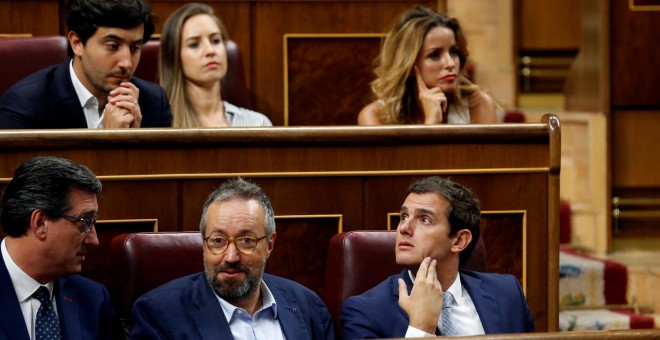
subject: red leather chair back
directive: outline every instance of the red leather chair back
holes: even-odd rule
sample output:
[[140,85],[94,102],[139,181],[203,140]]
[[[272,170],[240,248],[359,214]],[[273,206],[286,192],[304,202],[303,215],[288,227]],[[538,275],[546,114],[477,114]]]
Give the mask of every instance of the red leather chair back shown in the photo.
[[[252,104],[246,83],[244,69],[241,52],[237,44],[234,41],[228,40],[225,43],[228,65],[227,73],[222,81],[222,95],[223,99],[235,105],[246,108],[253,109]],[[158,56],[160,45],[160,40],[150,40],[143,46],[140,61],[134,75],[142,79],[158,83]]]
[[110,246],[110,254],[112,275],[108,286],[113,303],[114,308],[125,326],[129,325],[130,313],[133,304],[137,298],[148,291],[172,280],[180,277],[199,272],[203,270],[203,242],[200,232],[146,232],[142,233],[121,234],[112,239]]
[[[342,304],[348,297],[361,294],[377,285],[388,277],[401,272],[403,268],[397,265],[395,255],[396,231],[385,231],[363,230],[340,233],[332,237],[329,243],[324,281],[325,285],[323,299],[331,314],[337,338],[342,338],[342,324],[340,318]],[[487,271],[487,263],[485,247],[481,237],[475,247],[469,261],[461,268],[484,272]]]
[[0,38],[0,96],[6,92],[13,84],[31,74],[45,67],[65,62],[69,60],[67,49],[68,43],[66,37],[57,35],[59,36],[44,36],[12,38]]

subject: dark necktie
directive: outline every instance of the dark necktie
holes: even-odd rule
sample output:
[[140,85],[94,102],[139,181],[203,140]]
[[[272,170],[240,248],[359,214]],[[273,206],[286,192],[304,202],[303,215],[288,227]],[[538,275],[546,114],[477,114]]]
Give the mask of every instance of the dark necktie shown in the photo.
[[41,304],[37,312],[35,330],[35,338],[38,340],[42,340],[61,339],[60,329],[58,319],[53,307],[48,289],[44,286],[41,286],[33,295],[33,297],[39,300]]
[[453,295],[446,291],[443,295],[443,306],[441,319],[442,321],[442,329],[443,335],[448,336],[452,336],[461,335],[461,333],[457,326],[454,322],[452,317],[451,304],[453,300]]

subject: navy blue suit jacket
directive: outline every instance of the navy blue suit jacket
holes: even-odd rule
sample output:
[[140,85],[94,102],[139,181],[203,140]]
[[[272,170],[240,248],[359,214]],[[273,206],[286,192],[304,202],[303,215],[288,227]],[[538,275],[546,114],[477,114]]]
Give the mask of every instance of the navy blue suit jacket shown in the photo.
[[[174,280],[143,295],[135,303],[132,310],[134,323],[131,329],[131,339],[234,339],[216,296],[207,282],[205,274],[202,272]],[[270,290],[278,306],[277,308],[279,323],[287,339],[334,339],[333,327],[329,312],[320,298],[309,289],[293,281],[263,273],[263,279]]]
[[[119,324],[114,311],[111,306],[109,294],[106,288],[102,285],[79,275],[71,275],[55,280],[55,296],[59,321],[63,339],[114,339],[119,337]],[[29,340],[29,334],[22,314],[17,296],[14,289],[7,269],[0,253],[0,339],[21,340]]]
[[[534,328],[532,317],[522,290],[516,278],[510,275],[476,272],[465,270],[460,271],[461,282],[472,299],[486,334],[503,333],[515,333],[532,332]],[[342,306],[342,319],[345,339],[384,338],[395,338],[404,337],[409,324],[409,319],[406,313],[399,305],[398,300],[399,296],[397,279],[401,277],[406,281],[409,293],[413,285],[406,269],[400,274],[391,276],[377,286],[362,294],[348,298]]]
[[[6,91],[0,100],[0,129],[15,129],[19,128],[36,129],[69,128],[87,128],[84,113],[72,83],[69,71],[69,61],[40,70],[19,81]],[[142,115],[141,127],[171,127],[172,117],[169,102],[163,89],[159,85],[133,77],[131,81],[140,91],[138,101]]]

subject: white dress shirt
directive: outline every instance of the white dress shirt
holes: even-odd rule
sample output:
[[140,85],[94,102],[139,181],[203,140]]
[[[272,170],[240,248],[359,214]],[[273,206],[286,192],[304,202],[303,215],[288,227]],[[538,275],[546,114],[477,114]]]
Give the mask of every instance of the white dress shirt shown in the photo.
[[230,328],[232,334],[235,339],[251,339],[286,340],[278,319],[276,302],[272,294],[262,279],[261,284],[262,306],[254,315],[254,317],[250,316],[246,310],[233,305],[216,295]]
[[[6,245],[6,239],[3,239],[0,246],[4,263],[8,271],[14,290],[16,293],[26,326],[31,340],[35,338],[35,333],[36,315],[41,303],[35,298],[31,297],[42,284],[33,279],[17,266],[9,254]],[[54,282],[50,282],[45,285],[51,294],[51,298],[56,315],[57,313],[57,307],[54,300],[53,295]]]
[[[466,290],[462,285],[458,272],[455,279],[450,287],[446,290],[453,295],[454,299],[451,305],[452,315],[452,319],[454,323],[461,331],[461,335],[480,335],[485,334],[484,330],[475,306],[471,298]],[[405,336],[406,338],[429,337],[434,337],[434,334],[430,334],[409,325]],[[442,313],[437,321],[437,327],[442,334]],[[414,283],[414,276],[412,272],[408,271],[410,278]]]
[[75,73],[72,65],[74,60],[72,59],[69,66],[70,76],[76,93],[84,113],[88,128],[103,128],[103,121],[105,110],[105,108],[100,116],[98,109],[99,104],[97,99],[80,81]]

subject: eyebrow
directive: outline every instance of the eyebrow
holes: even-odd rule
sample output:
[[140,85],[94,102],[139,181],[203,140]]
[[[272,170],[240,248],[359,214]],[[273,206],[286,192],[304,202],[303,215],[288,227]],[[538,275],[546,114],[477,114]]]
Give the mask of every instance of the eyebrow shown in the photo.
[[[414,212],[416,215],[423,214],[434,216],[436,216],[436,213],[433,211],[428,209],[422,208],[418,209],[415,209]],[[405,206],[401,206],[400,211],[400,213],[406,213],[408,212],[408,208]]]
[[[186,41],[200,39],[202,38],[202,35],[196,35],[192,36],[184,38],[184,42]],[[216,31],[206,35],[211,37],[218,36],[222,37],[222,35],[220,31]]]
[[109,34],[101,38],[102,41],[107,41],[111,40],[116,41],[123,43],[127,43],[127,42],[131,44],[137,44],[135,43],[143,44],[144,42],[143,38],[138,39],[130,42],[123,38],[117,35],[113,34]]

